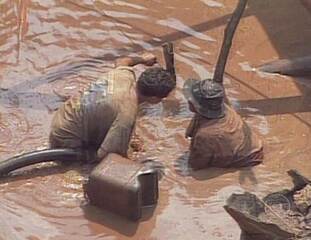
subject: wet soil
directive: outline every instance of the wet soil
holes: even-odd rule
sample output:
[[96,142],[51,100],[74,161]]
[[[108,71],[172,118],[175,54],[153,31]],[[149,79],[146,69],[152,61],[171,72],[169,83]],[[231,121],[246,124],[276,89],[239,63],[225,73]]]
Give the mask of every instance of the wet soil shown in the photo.
[[[160,183],[160,198],[157,207],[146,215],[140,223],[132,223],[111,214],[89,206],[84,197],[81,185],[90,170],[88,166],[63,167],[44,165],[42,169],[32,169],[20,176],[0,185],[0,239],[69,239],[214,239],[239,239],[240,229],[222,207],[230,193],[247,190],[261,196],[292,186],[285,172],[294,167],[307,177],[311,178],[311,130],[311,78],[294,78],[260,73],[253,68],[275,59],[311,55],[311,21],[310,0],[251,0],[237,31],[227,66],[225,82],[227,92],[233,106],[265,140],[265,163],[252,169],[228,170],[211,169],[194,173],[186,168],[188,142],[184,137],[184,131],[192,115],[182,95],[181,88],[184,80],[190,77],[203,79],[211,76],[221,43],[224,27],[237,1],[233,0],[202,0],[192,1],[172,0],[168,1],[156,0],[145,1],[91,0],[72,1],[48,0],[41,1],[19,0],[2,0],[0,4],[0,150],[1,160],[21,152],[46,147],[50,123],[53,112],[62,102],[62,96],[73,95],[104,72],[113,67],[113,60],[120,56],[150,50],[161,59],[161,44],[166,41],[174,41],[176,53],[177,90],[161,104],[143,107],[137,126],[137,131],[144,144],[145,156],[161,162],[165,167],[165,174]],[[137,73],[141,72],[143,68],[138,66]]]

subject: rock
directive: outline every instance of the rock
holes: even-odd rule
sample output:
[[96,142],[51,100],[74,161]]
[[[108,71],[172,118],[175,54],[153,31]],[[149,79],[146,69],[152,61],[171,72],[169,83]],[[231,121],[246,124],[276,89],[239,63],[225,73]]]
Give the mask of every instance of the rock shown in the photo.
[[239,225],[242,231],[242,239],[278,240],[289,239],[296,239],[311,240],[311,187],[310,180],[301,175],[297,170],[290,170],[288,173],[292,178],[294,186],[291,190],[286,189],[279,192],[271,193],[261,200],[255,195],[250,193],[238,194],[232,194],[224,208]]
[[304,188],[300,190],[295,192],[293,196],[295,205],[297,207],[298,211],[304,215],[307,215],[309,211],[308,211],[311,206],[311,184],[309,184],[304,187]]
[[294,188],[293,190],[295,191],[300,189],[304,187],[306,186],[304,185],[311,184],[311,181],[305,177],[303,176],[296,170],[294,170],[292,169],[287,172],[290,177],[291,177],[294,184]]

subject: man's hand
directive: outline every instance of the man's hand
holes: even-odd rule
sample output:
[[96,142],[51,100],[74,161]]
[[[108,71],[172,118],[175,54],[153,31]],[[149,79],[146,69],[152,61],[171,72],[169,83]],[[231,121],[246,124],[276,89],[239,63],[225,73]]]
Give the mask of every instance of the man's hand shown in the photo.
[[144,145],[142,139],[138,136],[140,135],[134,134],[133,135],[130,141],[130,147],[132,148],[133,152],[140,152],[144,151]]
[[155,55],[151,53],[148,52],[143,54],[142,53],[141,57],[143,60],[144,61],[143,64],[147,66],[151,66],[155,64],[157,61],[157,59]]

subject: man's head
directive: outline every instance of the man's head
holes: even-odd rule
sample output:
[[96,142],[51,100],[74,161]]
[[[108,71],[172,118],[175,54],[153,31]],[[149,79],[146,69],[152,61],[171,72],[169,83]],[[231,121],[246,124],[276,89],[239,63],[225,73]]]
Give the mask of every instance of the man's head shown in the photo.
[[174,80],[171,76],[169,72],[160,67],[152,67],[154,68],[149,68],[142,73],[138,79],[137,84],[137,89],[139,94],[144,100],[145,101],[155,104],[160,102],[163,98],[167,97],[171,91],[175,88],[176,84]]
[[201,81],[199,80],[189,79],[185,82],[183,90],[185,96],[188,101],[190,110],[199,114],[204,117],[212,119],[221,118],[225,115],[224,108],[224,90],[223,86],[218,83],[211,80],[212,79],[206,79]]

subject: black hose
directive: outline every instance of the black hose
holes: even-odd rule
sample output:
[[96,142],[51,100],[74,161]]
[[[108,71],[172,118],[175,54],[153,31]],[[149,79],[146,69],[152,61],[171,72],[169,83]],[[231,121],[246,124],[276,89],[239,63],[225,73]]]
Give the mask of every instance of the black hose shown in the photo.
[[81,160],[83,156],[83,154],[81,150],[69,149],[43,149],[45,150],[40,150],[27,153],[17,156],[15,156],[6,160],[0,162],[0,177],[6,175],[12,171],[13,171],[20,168],[39,163],[53,161],[70,161]]

